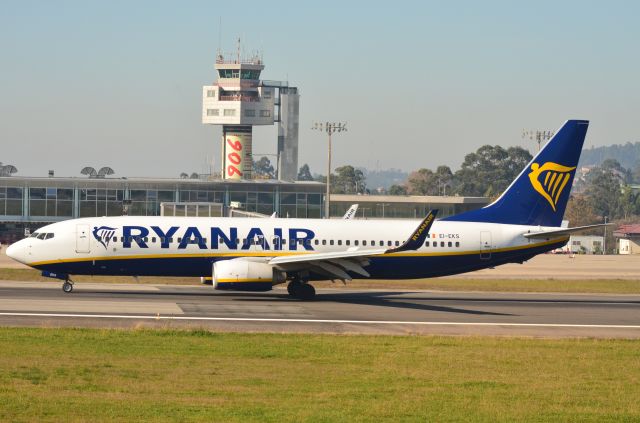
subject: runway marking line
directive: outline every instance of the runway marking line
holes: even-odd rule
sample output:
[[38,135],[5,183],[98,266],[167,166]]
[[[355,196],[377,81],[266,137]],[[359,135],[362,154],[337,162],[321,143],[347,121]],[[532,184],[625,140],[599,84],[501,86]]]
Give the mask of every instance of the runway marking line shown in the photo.
[[418,321],[386,321],[311,319],[273,318],[246,318],[224,317],[172,316],[150,315],[120,315],[98,314],[76,314],[54,313],[12,313],[0,312],[0,316],[27,317],[59,317],[115,319],[148,320],[166,320],[199,321],[259,322],[304,323],[331,323],[377,325],[393,325],[454,326],[525,327],[591,328],[614,329],[640,329],[640,325],[618,325],[596,324],[573,324],[551,323],[510,323],[488,322],[456,322]]

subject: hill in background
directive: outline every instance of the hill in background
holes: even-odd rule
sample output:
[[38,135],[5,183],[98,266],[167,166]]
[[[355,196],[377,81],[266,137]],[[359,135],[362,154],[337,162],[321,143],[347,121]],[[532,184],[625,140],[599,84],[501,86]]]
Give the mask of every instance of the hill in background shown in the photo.
[[405,183],[409,173],[398,169],[372,170],[363,168],[359,168],[365,174],[367,187],[372,191],[380,187],[386,189],[393,185],[401,185]]
[[[633,143],[629,142],[625,144],[617,144],[592,148],[583,150],[581,156],[578,167],[589,166],[600,166],[607,159],[615,159],[625,168],[633,172],[636,169],[640,168],[640,142]],[[357,168],[364,173],[366,180],[367,188],[373,191],[378,188],[388,189],[393,185],[401,185],[406,183],[409,173],[410,172],[397,169],[372,170],[361,167]]]
[[581,156],[579,163],[579,167],[586,166],[600,165],[605,159],[615,159],[625,168],[633,170],[640,166],[640,142],[632,143],[629,142],[625,144],[616,144],[608,146],[597,147],[583,150]]

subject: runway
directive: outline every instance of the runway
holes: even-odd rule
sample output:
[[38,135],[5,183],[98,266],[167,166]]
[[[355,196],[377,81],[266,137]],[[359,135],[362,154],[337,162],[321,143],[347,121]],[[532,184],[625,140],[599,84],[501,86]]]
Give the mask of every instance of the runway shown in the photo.
[[63,294],[58,283],[0,281],[0,326],[92,327],[128,328],[132,327],[201,328],[224,331],[400,334],[501,335],[508,336],[640,338],[640,295],[544,294],[514,293],[473,293],[421,291],[319,289],[316,301],[307,302],[291,299],[282,287],[266,293],[217,292],[208,286],[146,285],[79,283],[71,294]]

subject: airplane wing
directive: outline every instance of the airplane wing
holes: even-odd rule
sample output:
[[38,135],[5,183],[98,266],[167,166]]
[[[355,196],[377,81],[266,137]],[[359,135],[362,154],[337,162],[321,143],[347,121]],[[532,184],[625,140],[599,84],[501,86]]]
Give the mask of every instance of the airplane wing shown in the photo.
[[301,254],[297,255],[276,257],[271,259],[268,263],[289,271],[309,269],[333,279],[348,280],[352,279],[348,271],[367,277],[371,275],[364,269],[369,263],[369,257],[418,249],[424,242],[434,221],[438,210],[431,210],[410,236],[403,244],[395,248],[365,249],[352,248],[345,251]]
[[352,204],[343,217],[343,219],[348,220],[350,220],[354,218],[356,214],[359,204]]
[[524,237],[530,239],[547,239],[559,237],[581,232],[596,228],[608,226],[612,226],[615,224],[611,224],[600,224],[581,226],[580,227],[566,228],[554,230],[536,232],[532,232],[523,234]]

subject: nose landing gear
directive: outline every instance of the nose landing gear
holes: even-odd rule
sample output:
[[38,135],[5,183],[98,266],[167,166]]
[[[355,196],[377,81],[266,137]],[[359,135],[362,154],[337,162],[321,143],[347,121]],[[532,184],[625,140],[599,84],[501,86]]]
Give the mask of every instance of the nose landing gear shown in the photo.
[[63,283],[62,288],[63,292],[67,293],[71,293],[73,290],[73,282],[69,281],[71,280],[67,280]]
[[43,277],[55,278],[64,281],[62,288],[63,292],[67,293],[71,293],[73,290],[73,283],[70,278],[70,275],[64,273],[60,273],[48,271],[45,270],[41,273]]

